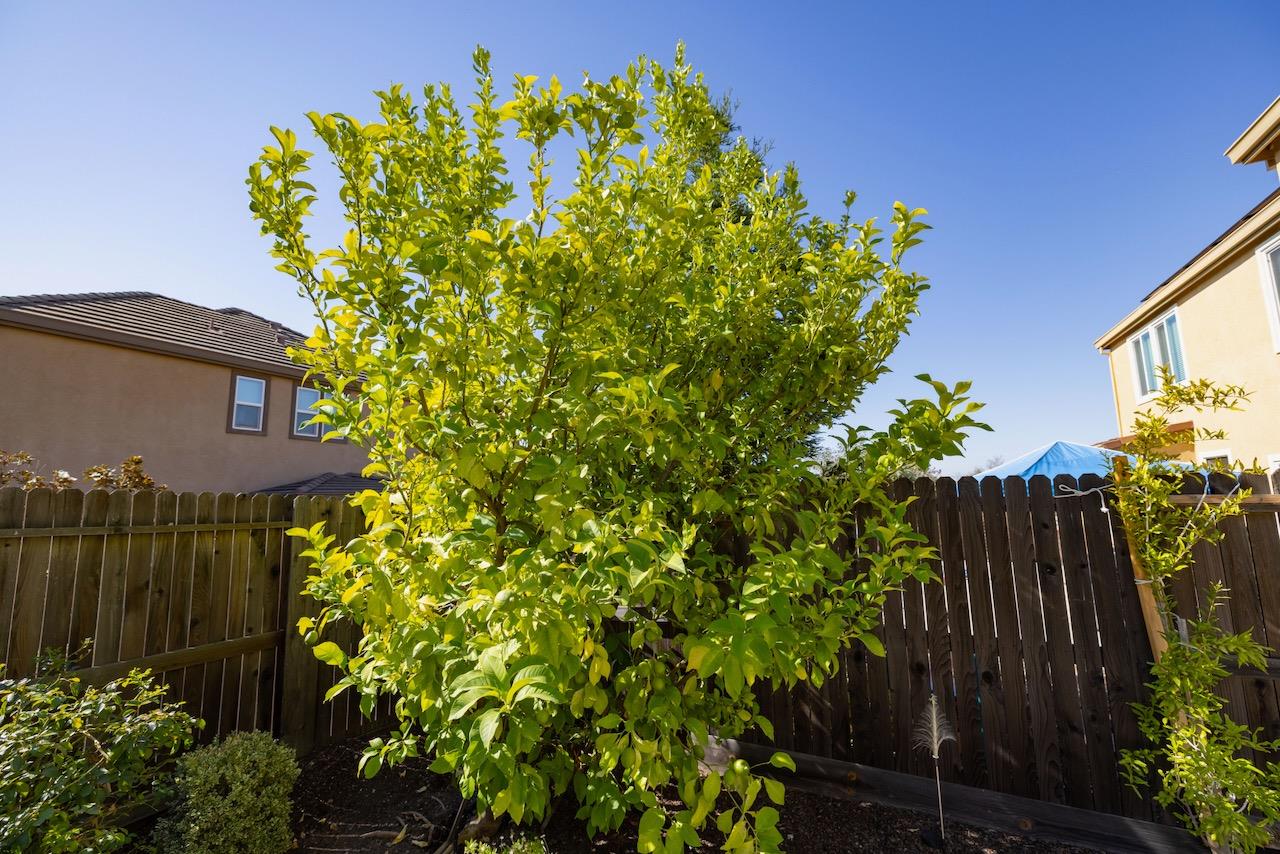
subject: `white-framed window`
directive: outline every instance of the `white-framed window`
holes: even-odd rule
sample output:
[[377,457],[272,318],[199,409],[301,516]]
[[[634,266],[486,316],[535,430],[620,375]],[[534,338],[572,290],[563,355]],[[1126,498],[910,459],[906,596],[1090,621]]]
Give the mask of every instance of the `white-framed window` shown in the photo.
[[1202,455],[1201,459],[1203,463],[1216,465],[1229,466],[1231,461],[1231,454],[1229,449],[1224,449],[1210,452]]
[[267,381],[262,378],[244,375],[235,375],[233,380],[232,402],[228,428],[235,431],[260,433],[265,432],[265,418],[267,387]]
[[1280,354],[1280,235],[1278,235],[1257,250],[1259,266],[1259,276],[1275,351]]
[[1140,401],[1154,396],[1160,389],[1159,365],[1167,367],[1179,384],[1187,379],[1187,374],[1180,335],[1177,311],[1175,309],[1135,334],[1129,342],[1134,370],[1136,387]]
[[328,424],[307,423],[317,414],[316,403],[331,396],[327,393],[314,388],[299,385],[295,387],[293,425],[292,429],[294,436],[319,439],[332,429]]

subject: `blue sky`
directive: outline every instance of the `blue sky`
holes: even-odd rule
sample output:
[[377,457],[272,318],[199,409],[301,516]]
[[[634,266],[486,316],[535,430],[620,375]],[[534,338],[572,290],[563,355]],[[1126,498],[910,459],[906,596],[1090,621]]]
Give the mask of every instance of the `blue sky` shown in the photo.
[[273,267],[248,213],[242,177],[274,123],[302,128],[307,109],[372,115],[376,87],[446,80],[465,87],[473,45],[490,47],[500,81],[519,71],[576,81],[584,68],[603,77],[641,52],[666,60],[680,38],[714,91],[731,90],[745,132],[772,142],[774,162],[795,161],[815,211],[835,215],[844,189],[858,189],[862,215],[886,215],[894,198],[929,209],[934,228],[914,262],[934,283],[910,336],[893,360],[894,375],[865,400],[854,420],[870,424],[898,396],[915,393],[914,373],[971,380],[995,432],[974,438],[967,459],[943,467],[958,472],[997,454],[1009,458],[1054,439],[1094,441],[1116,433],[1107,368],[1091,342],[1148,291],[1273,188],[1277,178],[1260,167],[1231,167],[1221,152],[1280,91],[1280,8],[1273,2],[1176,3],[650,3],[617,5],[597,3],[124,4],[11,2],[0,5],[0,294],[148,289],[212,306],[236,305],[297,326],[308,326],[307,308]]

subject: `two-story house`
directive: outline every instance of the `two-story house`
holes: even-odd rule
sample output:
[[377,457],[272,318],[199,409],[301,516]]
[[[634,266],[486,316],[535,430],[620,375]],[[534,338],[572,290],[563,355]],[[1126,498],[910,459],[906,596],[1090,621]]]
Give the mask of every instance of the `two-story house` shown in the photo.
[[[1197,442],[1194,448],[1183,448],[1185,459],[1204,460],[1225,457],[1250,463],[1255,461],[1273,471],[1280,467],[1280,192],[1278,188],[1143,298],[1139,304],[1094,343],[1109,360],[1120,437],[1101,443],[1104,447],[1118,447],[1135,416],[1159,391],[1158,365],[1166,365],[1176,379],[1201,378],[1244,386],[1252,395],[1246,410],[1188,415],[1196,427],[1226,430],[1228,440]],[[1263,164],[1274,171],[1280,158],[1280,97],[1225,151],[1233,165]]]
[[28,452],[48,468],[65,469],[76,477],[91,464],[115,465],[133,453],[143,456],[147,473],[176,491],[353,491],[367,484],[356,476],[368,461],[363,449],[343,441],[321,441],[322,427],[310,423],[314,404],[325,391],[303,383],[303,370],[291,361],[285,348],[303,342],[304,335],[237,308],[212,309],[151,293],[125,292],[0,297],[0,449]]

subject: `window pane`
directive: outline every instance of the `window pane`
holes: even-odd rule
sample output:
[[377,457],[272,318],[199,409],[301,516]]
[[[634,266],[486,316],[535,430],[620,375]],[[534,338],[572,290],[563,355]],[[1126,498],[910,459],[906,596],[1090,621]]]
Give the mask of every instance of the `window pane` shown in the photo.
[[235,402],[251,404],[260,406],[264,403],[265,384],[263,380],[241,376],[236,379],[236,389]]
[[1269,254],[1269,258],[1272,275],[1273,285],[1276,287],[1278,300],[1280,300],[1280,247]]
[[1133,350],[1133,355],[1138,381],[1138,390],[1140,396],[1144,396],[1150,393],[1151,390],[1147,383],[1146,374],[1143,363],[1141,343],[1141,339],[1136,339],[1132,342]]
[[1139,339],[1141,346],[1141,369],[1145,380],[1146,394],[1155,392],[1159,388],[1156,374],[1150,333],[1144,333]]
[[307,412],[309,417],[314,411],[312,408],[314,404],[320,400],[321,396],[318,390],[300,387],[297,391],[296,407],[298,412]]
[[233,419],[233,427],[238,429],[261,430],[261,407],[250,404],[237,403],[234,408]]
[[312,417],[313,413],[298,411],[295,415],[295,422],[294,429],[296,434],[308,436],[319,436],[318,425],[312,424],[307,426],[306,422]]
[[1186,374],[1176,316],[1170,316],[1164,324],[1167,331],[1169,350],[1169,360],[1170,368],[1177,381],[1182,383],[1186,378]]

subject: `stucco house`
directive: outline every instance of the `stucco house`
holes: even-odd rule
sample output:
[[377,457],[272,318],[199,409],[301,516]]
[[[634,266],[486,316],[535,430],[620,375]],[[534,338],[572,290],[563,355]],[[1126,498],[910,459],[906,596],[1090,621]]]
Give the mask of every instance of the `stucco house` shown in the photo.
[[[1203,460],[1226,457],[1250,463],[1255,461],[1273,471],[1280,467],[1280,191],[1276,189],[1141,300],[1139,304],[1094,343],[1109,359],[1119,434],[1131,428],[1133,417],[1158,391],[1157,365],[1166,365],[1177,379],[1202,378],[1241,385],[1251,392],[1251,403],[1243,411],[1188,415],[1196,427],[1226,430],[1227,441],[1203,441],[1182,450],[1186,459]],[[1280,154],[1280,97],[1225,151],[1233,165],[1263,164],[1275,172]],[[1123,436],[1100,444],[1115,448]]]
[[345,441],[321,441],[321,427],[307,424],[322,390],[303,384],[303,370],[289,359],[286,348],[305,339],[299,332],[237,308],[212,309],[152,293],[120,292],[0,297],[0,449],[28,452],[47,467],[64,469],[77,476],[90,464],[116,465],[130,454],[142,455],[148,474],[178,491],[329,491],[329,487],[351,490],[364,484],[357,475],[368,461],[364,450]]

